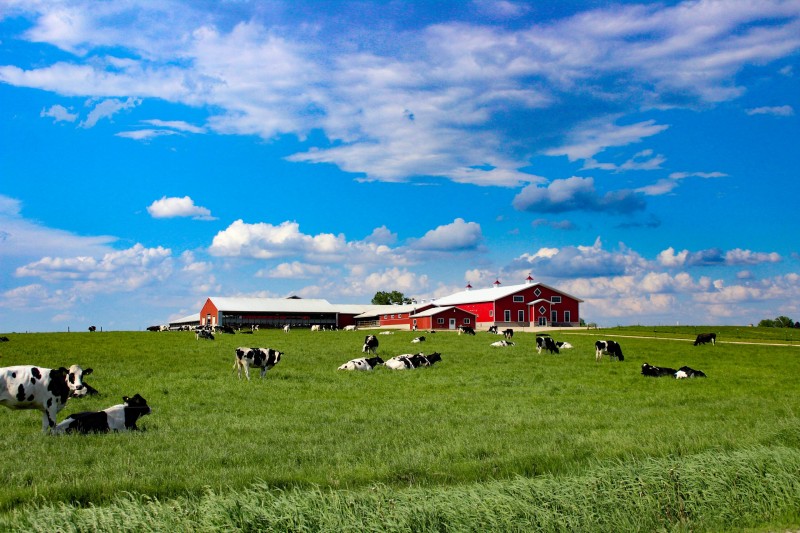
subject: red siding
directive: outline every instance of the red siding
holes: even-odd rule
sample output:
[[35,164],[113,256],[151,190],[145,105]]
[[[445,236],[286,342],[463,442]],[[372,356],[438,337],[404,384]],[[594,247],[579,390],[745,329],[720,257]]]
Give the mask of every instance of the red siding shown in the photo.
[[[535,284],[520,290],[513,294],[500,298],[495,301],[491,301],[456,305],[460,308],[476,314],[478,323],[519,322],[528,323],[533,326],[538,325],[540,317],[544,317],[548,326],[553,324],[552,311],[556,312],[555,323],[578,323],[580,319],[579,312],[579,301],[562,293],[545,286]],[[561,297],[561,303],[552,303],[553,296]],[[532,306],[527,305],[538,300],[547,300],[543,302],[539,302]],[[541,306],[545,308],[544,313],[540,311]],[[535,294],[538,289],[539,295]],[[567,319],[566,311],[569,315]]]
[[[218,322],[218,310],[209,297],[203,306],[200,313],[200,325],[210,325],[215,326]],[[210,322],[208,322],[210,314]]]

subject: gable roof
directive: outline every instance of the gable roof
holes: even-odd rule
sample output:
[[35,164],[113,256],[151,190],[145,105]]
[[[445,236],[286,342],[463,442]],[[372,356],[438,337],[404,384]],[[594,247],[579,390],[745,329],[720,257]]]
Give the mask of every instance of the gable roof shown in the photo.
[[440,306],[453,305],[460,305],[473,303],[492,302],[519,292],[525,289],[538,286],[544,287],[557,293],[575,300],[579,302],[583,301],[562,291],[537,282],[538,283],[528,283],[479,289],[466,290],[443,297],[435,300],[435,304]]
[[[458,309],[454,306],[449,306],[445,307],[433,307],[416,314],[412,315],[412,318],[423,317],[434,316],[440,313],[448,311],[452,309]],[[478,316],[474,313],[459,308],[459,310],[465,313],[474,316]]]

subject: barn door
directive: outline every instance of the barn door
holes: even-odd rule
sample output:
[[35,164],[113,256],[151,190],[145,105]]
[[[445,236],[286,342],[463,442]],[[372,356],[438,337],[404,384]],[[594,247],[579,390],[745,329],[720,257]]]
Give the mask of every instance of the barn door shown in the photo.
[[449,321],[449,329],[453,330],[456,329],[456,319],[454,318],[450,318]]

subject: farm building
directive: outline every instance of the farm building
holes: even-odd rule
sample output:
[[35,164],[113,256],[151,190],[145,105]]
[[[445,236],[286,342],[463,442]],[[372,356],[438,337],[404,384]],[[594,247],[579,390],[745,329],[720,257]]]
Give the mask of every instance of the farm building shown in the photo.
[[470,285],[463,291],[434,300],[437,307],[454,306],[476,315],[476,327],[496,325],[525,327],[530,326],[546,327],[561,326],[578,326],[580,321],[579,306],[582,300],[551,287],[534,281],[529,275],[525,283],[503,287],[497,280],[492,288],[474,290]]
[[287,324],[291,327],[306,327],[317,325],[327,328],[343,327],[355,323],[354,318],[357,314],[361,314],[367,306],[335,306],[323,299],[279,298],[253,298],[209,297],[200,312],[200,325],[220,326],[227,325],[238,327],[249,327],[255,325],[262,327],[282,327]]
[[200,316],[198,313],[194,313],[194,314],[181,318],[169,321],[169,329],[176,329],[188,327],[189,328],[194,327],[200,325]]
[[412,327],[422,330],[431,330],[444,329],[455,330],[461,327],[468,327],[475,328],[476,322],[476,314],[457,307],[449,306],[451,307],[431,307],[414,315]]

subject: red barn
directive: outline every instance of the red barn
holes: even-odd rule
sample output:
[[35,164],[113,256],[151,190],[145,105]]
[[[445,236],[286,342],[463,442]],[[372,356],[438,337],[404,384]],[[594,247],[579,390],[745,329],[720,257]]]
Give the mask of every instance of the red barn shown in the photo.
[[477,325],[484,326],[495,325],[524,327],[529,326],[578,326],[580,321],[579,306],[582,300],[544,284],[536,282],[529,276],[525,283],[503,287],[497,280],[493,288],[483,289],[473,289],[468,285],[466,290],[435,300],[437,306],[454,306],[476,315]]
[[432,307],[411,316],[413,321],[412,327],[416,326],[417,330],[456,330],[461,327],[468,327],[475,328],[476,320],[475,314],[457,307],[450,306],[448,307]]

